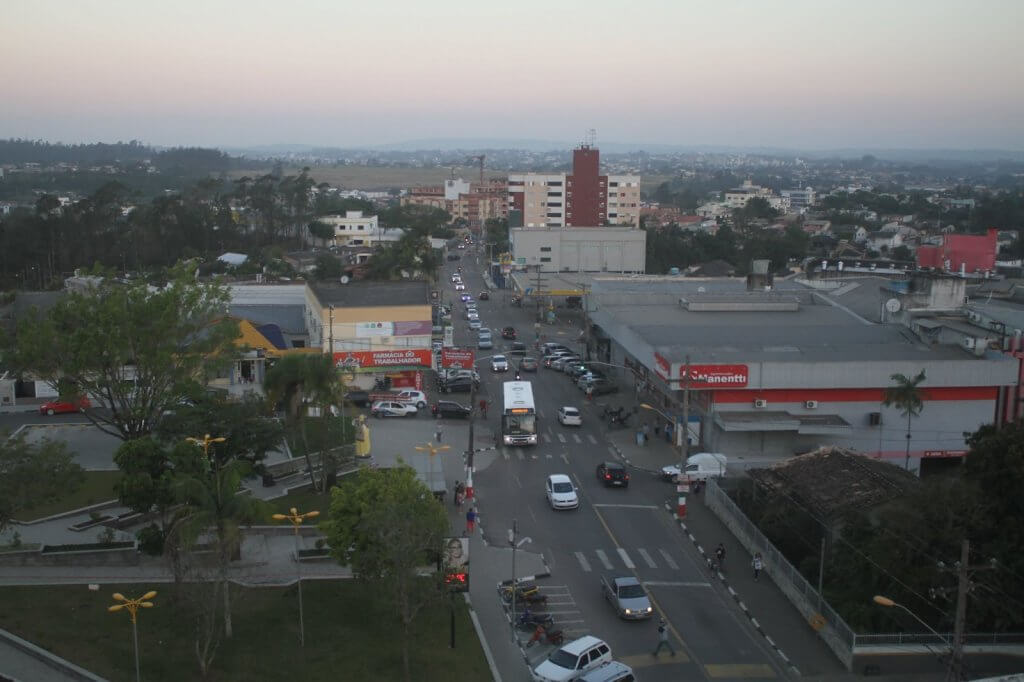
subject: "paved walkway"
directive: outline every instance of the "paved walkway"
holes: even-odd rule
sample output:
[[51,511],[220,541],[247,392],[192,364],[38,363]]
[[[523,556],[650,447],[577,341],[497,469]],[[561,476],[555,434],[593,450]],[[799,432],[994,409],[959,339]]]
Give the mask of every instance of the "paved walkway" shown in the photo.
[[[751,566],[752,558],[721,521],[704,505],[702,494],[687,494],[687,512],[684,527],[709,554],[720,541],[726,548],[726,581],[746,606],[760,628],[789,659],[802,676],[835,675],[846,672],[839,661],[771,579],[771,567],[766,567],[758,581],[754,581]],[[663,435],[656,437],[653,433],[645,446],[637,445],[634,426],[608,432],[608,441],[633,468],[659,475],[662,466],[679,463],[680,451],[665,440]],[[665,483],[665,503],[674,512],[678,500],[674,485]],[[730,459],[729,472],[734,475],[746,468],[745,463],[736,468]],[[594,418],[598,418],[601,406],[593,406]]]

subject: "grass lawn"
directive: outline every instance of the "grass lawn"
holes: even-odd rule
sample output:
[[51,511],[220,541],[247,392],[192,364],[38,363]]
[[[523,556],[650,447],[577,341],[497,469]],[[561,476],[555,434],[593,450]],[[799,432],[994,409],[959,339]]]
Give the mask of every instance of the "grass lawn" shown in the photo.
[[[311,486],[301,490],[291,492],[286,496],[269,500],[270,504],[273,508],[273,513],[288,513],[293,506],[302,514],[312,510],[320,511],[322,516],[326,515],[329,507],[329,497],[323,493],[315,492]],[[314,523],[319,519],[313,519]]]
[[103,502],[118,499],[114,489],[122,474],[118,471],[86,471],[81,486],[75,491],[56,499],[18,512],[16,516],[18,521],[30,521],[47,517],[60,513]]
[[[398,620],[373,594],[373,590],[356,581],[304,581],[306,647],[301,649],[298,639],[298,608],[295,588],[235,588],[233,592],[233,639],[221,641],[209,680],[403,680]],[[0,626],[97,674],[112,680],[134,679],[130,620],[126,612],[107,613],[114,591],[133,599],[151,588],[159,590],[153,609],[140,610],[138,626],[142,678],[149,682],[200,679],[194,651],[193,625],[183,610],[171,606],[171,585],[104,585],[99,592],[91,592],[84,586],[0,587]],[[447,604],[420,613],[415,624],[409,656],[413,679],[419,682],[477,682],[491,677],[462,598],[456,598],[456,649],[449,649],[449,609]]]

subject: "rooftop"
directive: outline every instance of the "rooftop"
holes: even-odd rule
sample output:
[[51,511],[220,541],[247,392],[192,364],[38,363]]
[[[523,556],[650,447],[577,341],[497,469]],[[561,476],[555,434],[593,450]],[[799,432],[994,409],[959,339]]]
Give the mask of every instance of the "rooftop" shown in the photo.
[[430,299],[429,284],[425,281],[360,281],[347,284],[309,283],[310,288],[322,306],[332,305],[350,307],[394,306],[411,305],[429,305]]

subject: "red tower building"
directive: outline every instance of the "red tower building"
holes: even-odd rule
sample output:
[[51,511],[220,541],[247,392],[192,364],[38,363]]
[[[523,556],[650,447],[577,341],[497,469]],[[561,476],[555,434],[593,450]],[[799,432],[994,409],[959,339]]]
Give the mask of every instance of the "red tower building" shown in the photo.
[[607,176],[600,175],[599,150],[588,145],[582,145],[573,151],[573,173],[566,178],[566,204],[565,223],[567,227],[592,227],[605,225],[607,218]]

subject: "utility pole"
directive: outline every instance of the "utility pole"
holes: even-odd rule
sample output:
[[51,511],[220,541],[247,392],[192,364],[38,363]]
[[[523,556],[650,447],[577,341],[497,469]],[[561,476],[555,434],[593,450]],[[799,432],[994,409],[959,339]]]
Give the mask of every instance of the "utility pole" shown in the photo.
[[512,527],[508,532],[508,537],[512,550],[512,571],[511,594],[511,612],[512,634],[513,642],[516,638],[516,591],[516,562],[517,534],[518,528],[517,519],[513,519],[513,523]]
[[946,679],[956,682],[963,679],[963,643],[966,614],[967,596],[970,583],[969,572],[969,540],[965,538],[962,542],[960,560],[957,567],[958,579],[957,597],[954,626],[954,631],[950,664]]
[[[680,470],[680,475],[685,474],[689,448],[689,412],[690,378],[689,372],[690,362],[690,356],[686,354],[683,372],[684,385],[683,390],[682,423],[682,436]],[[678,435],[679,429],[676,430]]]
[[465,494],[466,500],[472,507],[474,496],[472,477],[474,466],[474,431],[475,413],[477,408],[475,400],[476,390],[476,383],[474,375],[475,371],[475,364],[470,366],[471,373],[470,377],[471,381],[469,425],[468,434],[468,445],[466,453],[466,487]]

